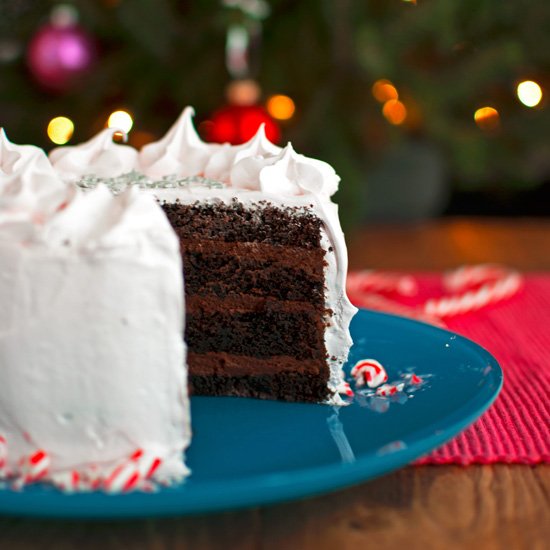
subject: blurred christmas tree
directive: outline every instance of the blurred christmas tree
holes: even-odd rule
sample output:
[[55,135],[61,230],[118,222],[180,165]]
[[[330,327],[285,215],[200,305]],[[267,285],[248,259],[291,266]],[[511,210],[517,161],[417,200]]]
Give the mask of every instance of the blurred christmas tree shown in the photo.
[[[491,188],[526,189],[550,179],[549,110],[547,96],[550,61],[550,4],[545,0],[467,0],[369,1],[337,0],[209,0],[199,1],[141,0],[83,0],[72,2],[78,22],[66,11],[51,12],[59,3],[33,0],[0,0],[0,121],[13,141],[53,146],[46,130],[52,118],[64,115],[75,126],[71,141],[84,141],[104,126],[111,112],[122,109],[130,113],[134,122],[129,141],[138,146],[161,135],[187,103],[195,106],[201,133],[214,138],[222,127],[241,124],[244,114],[230,110],[217,119],[211,115],[228,103],[267,105],[284,141],[291,140],[298,150],[331,161],[345,182],[338,198],[346,211],[362,215],[361,205],[391,203],[397,217],[417,199],[426,203],[419,210],[435,212],[444,206],[447,181],[462,189]],[[70,59],[63,70],[49,66],[48,49],[64,48]],[[263,108],[250,113],[249,125],[263,116]],[[59,30],[68,30],[62,47]],[[233,128],[232,139],[246,136]],[[387,204],[378,210],[388,213]],[[267,103],[272,95],[283,94]]]

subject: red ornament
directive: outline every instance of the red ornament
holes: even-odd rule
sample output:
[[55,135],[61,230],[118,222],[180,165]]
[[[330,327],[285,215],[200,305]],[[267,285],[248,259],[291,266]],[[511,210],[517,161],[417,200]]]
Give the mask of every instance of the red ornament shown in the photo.
[[280,128],[263,107],[256,105],[229,105],[220,109],[213,114],[210,119],[211,124],[206,127],[208,133],[207,140],[213,142],[222,143],[226,142],[236,145],[244,143],[254,136],[261,124],[265,122],[265,128],[268,139],[274,143],[280,142],[281,134]]
[[30,71],[37,82],[50,91],[62,92],[74,86],[81,77],[90,70],[96,57],[96,53],[94,41],[84,29],[75,23],[64,25],[49,23],[40,28],[30,42],[27,52],[27,61]]

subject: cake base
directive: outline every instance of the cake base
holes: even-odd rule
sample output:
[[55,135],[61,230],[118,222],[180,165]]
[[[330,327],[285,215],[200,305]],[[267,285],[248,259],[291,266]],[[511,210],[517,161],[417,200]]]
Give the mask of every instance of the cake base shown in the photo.
[[199,375],[190,375],[190,390],[191,394],[206,396],[223,396],[246,397],[271,400],[275,399],[294,402],[301,402],[320,403],[325,401],[329,398],[329,394],[326,383],[315,375],[308,373],[282,372],[275,374],[269,374],[238,376],[227,376],[219,375],[215,377]]

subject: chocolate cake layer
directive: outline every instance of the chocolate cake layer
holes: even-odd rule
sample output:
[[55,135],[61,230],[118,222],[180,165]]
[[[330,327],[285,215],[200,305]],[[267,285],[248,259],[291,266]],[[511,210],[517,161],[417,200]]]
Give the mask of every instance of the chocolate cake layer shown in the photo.
[[209,239],[230,242],[259,242],[276,245],[293,246],[307,249],[320,247],[320,230],[323,222],[304,208],[295,207],[282,208],[273,206],[264,201],[258,203],[260,207],[250,208],[235,200],[231,203],[202,204],[198,203],[191,205],[177,203],[163,203],[162,207],[177,234],[182,240],[197,239]]
[[254,296],[269,296],[280,300],[307,301],[317,305],[324,304],[324,252],[321,248],[310,250],[253,243],[228,243],[216,241],[203,241],[199,242],[182,242],[182,249],[184,265],[186,295],[203,295],[212,294],[219,297],[238,294],[248,294]]
[[226,352],[255,357],[271,357],[275,355],[286,355],[300,359],[325,359],[326,355],[324,340],[324,323],[320,313],[309,304],[298,302],[270,302],[261,299],[256,310],[240,311],[234,307],[226,306],[233,300],[225,298],[216,308],[202,303],[194,296],[195,307],[189,306],[186,320],[185,339],[191,352],[204,353],[210,351]]
[[264,399],[277,399],[286,401],[319,403],[326,400],[330,395],[326,381],[313,373],[282,372],[270,375],[265,374],[241,376],[190,376],[190,390],[192,394],[211,396],[225,396],[250,397]]

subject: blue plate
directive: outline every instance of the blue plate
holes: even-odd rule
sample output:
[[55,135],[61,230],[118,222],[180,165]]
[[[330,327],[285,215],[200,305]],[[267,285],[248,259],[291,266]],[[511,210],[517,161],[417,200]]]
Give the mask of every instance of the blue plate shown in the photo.
[[[363,358],[376,358],[387,368],[390,381],[405,381],[405,390],[389,398],[358,394],[350,406],[341,408],[319,405],[273,402],[250,399],[196,397],[191,400],[194,435],[187,459],[193,473],[185,484],[150,494],[138,492],[121,495],[108,495],[101,493],[67,495],[45,486],[30,486],[20,493],[9,489],[0,490],[0,514],[51,517],[99,518],[161,516],[208,512],[270,503],[322,493],[374,478],[403,466],[447,441],[469,425],[485,411],[495,399],[502,385],[502,372],[494,358],[478,345],[458,335],[421,323],[389,315],[361,310],[353,320],[351,328],[354,341],[348,367]],[[419,375],[424,382],[416,386],[406,383],[412,373]]]

